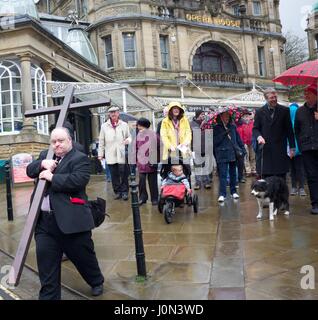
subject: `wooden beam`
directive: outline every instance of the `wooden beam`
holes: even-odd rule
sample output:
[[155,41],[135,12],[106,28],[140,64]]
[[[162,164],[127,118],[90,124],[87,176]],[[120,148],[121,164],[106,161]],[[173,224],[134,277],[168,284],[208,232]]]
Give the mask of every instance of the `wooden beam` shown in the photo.
[[[93,108],[100,107],[109,106],[111,101],[109,98],[104,98],[96,100],[80,102],[78,103],[74,103],[70,105],[69,110],[74,110],[84,108]],[[52,114],[60,112],[60,111],[63,106],[52,106],[52,107],[36,109],[34,110],[29,110],[25,112],[24,116],[27,117],[34,117],[43,115]]]

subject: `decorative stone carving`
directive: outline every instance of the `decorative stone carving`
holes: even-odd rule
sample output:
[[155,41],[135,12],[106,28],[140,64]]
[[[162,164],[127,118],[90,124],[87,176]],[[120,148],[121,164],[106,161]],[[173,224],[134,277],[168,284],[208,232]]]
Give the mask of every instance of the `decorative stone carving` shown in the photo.
[[122,15],[129,15],[140,12],[139,11],[138,8],[138,6],[134,5],[128,5],[124,6],[121,6],[109,8],[103,8],[99,10],[96,11],[96,20],[99,20],[105,17],[119,16]]
[[122,21],[119,23],[118,24],[118,28],[121,29],[139,30],[141,30],[141,23],[137,21],[132,21],[128,20],[126,21]]

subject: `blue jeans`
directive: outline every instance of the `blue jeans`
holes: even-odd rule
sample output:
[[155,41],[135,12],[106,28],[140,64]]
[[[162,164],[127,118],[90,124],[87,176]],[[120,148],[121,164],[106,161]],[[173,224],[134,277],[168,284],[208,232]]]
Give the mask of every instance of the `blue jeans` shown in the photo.
[[236,192],[236,163],[234,160],[233,162],[219,163],[217,163],[217,166],[219,178],[219,196],[223,196],[226,197],[227,178],[227,174],[229,170],[230,180],[230,190],[231,194],[237,193]]
[[107,181],[111,181],[111,175],[110,170],[106,162],[105,168],[105,172]]

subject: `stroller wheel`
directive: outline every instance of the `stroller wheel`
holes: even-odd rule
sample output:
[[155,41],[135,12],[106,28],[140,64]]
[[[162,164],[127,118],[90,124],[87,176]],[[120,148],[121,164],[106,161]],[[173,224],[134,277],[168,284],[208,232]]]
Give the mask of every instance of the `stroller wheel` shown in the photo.
[[167,204],[164,204],[163,209],[164,217],[167,224],[170,224],[172,221],[172,208],[170,204],[169,203],[165,203]]
[[192,199],[193,205],[193,209],[196,214],[198,211],[198,205],[199,207],[198,199],[198,195],[194,194],[196,195],[193,195],[193,201]]

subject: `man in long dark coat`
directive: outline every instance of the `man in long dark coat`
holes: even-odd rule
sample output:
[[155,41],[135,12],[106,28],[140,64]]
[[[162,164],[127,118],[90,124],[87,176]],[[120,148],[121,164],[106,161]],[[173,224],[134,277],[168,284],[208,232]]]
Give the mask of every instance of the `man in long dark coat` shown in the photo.
[[318,99],[317,86],[316,84],[309,86],[305,89],[305,104],[297,110],[295,122],[295,132],[297,140],[303,159],[309,188],[312,207],[311,213],[317,215],[318,213],[318,112],[317,103]]
[[253,135],[257,142],[256,159],[256,168],[258,175],[264,178],[271,176],[278,176],[286,178],[286,174],[289,170],[289,158],[287,152],[287,141],[289,142],[290,150],[290,157],[293,158],[295,151],[295,142],[289,110],[290,109],[277,103],[277,93],[273,87],[265,90],[264,95],[267,102],[263,107],[256,111],[253,130]]

